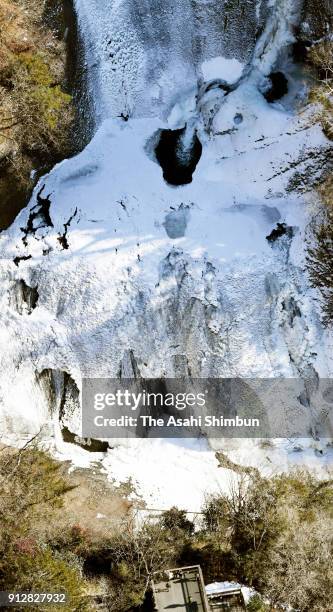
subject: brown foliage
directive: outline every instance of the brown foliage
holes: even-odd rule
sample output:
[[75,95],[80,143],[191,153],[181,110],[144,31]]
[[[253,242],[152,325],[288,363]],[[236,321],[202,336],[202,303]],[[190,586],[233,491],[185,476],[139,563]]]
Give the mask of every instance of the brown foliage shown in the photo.
[[[90,610],[89,601],[85,594],[85,583],[81,575],[80,568],[50,547],[45,537],[45,526],[56,517],[55,509],[61,507],[63,496],[71,487],[62,472],[62,466],[41,450],[28,444],[20,450],[3,447],[0,453],[0,485],[1,489],[0,506],[0,590],[26,591],[67,592],[69,597],[66,607],[69,611]],[[46,609],[57,609],[52,605]],[[45,609],[42,605],[41,610]]]
[[317,74],[317,84],[312,90],[310,99],[318,105],[320,109],[319,114],[319,118],[322,124],[324,131],[328,138],[333,139],[333,41],[329,39],[316,44],[309,50],[309,61],[316,70]]
[[276,605],[289,605],[302,612],[328,612],[330,603],[333,599],[333,513],[332,509],[333,493],[333,480],[319,481],[308,473],[299,471],[288,475],[277,476],[271,479],[265,479],[259,476],[241,477],[231,491],[231,495],[212,498],[206,508],[206,522],[210,525],[209,515],[215,507],[212,536],[216,540],[222,538],[224,545],[228,533],[230,567],[233,568],[233,577],[253,585]]
[[[33,184],[30,175],[33,168],[40,168],[46,171],[52,164],[70,152],[69,131],[73,117],[70,96],[63,91],[65,59],[65,46],[52,31],[45,27],[43,20],[44,1],[39,0],[0,0],[0,199],[3,207],[13,206],[15,215],[18,200],[22,206],[21,200],[26,197]],[[0,210],[0,229],[7,226],[7,215]]]

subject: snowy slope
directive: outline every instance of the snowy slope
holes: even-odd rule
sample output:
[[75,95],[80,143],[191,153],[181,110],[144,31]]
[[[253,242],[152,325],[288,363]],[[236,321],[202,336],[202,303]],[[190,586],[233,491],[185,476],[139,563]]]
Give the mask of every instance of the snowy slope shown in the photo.
[[[111,3],[77,0],[76,4],[85,44],[98,130],[88,147],[74,159],[66,160],[40,181],[28,207],[22,211],[11,228],[0,236],[1,272],[1,372],[0,392],[2,427],[6,435],[23,436],[47,424],[46,434],[62,454],[84,463],[95,457],[61,441],[57,408],[39,374],[46,370],[69,373],[80,389],[82,376],[116,376],[130,349],[143,377],[183,376],[298,377],[332,376],[331,341],[320,325],[318,307],[308,286],[304,265],[305,231],[313,213],[312,197],[287,189],[296,172],[303,176],[320,172],[328,145],[318,126],[312,126],[307,115],[297,113],[298,94],[305,86],[303,77],[291,64],[287,53],[299,13],[298,4],[289,0],[261,3],[248,15],[249,37],[239,36],[239,49],[231,47],[216,19],[217,2],[195,2],[196,13],[191,2],[141,2],[118,0]],[[109,451],[102,463],[112,478],[120,480],[133,477],[146,499],[161,504],[184,503],[191,497],[197,511],[206,487],[211,490],[227,485],[228,470],[218,469],[212,450],[147,441]],[[190,184],[177,187],[165,183],[154,150],[161,130],[185,127],[196,130],[204,149]],[[289,78],[289,95],[272,105],[261,94],[267,74],[282,67]],[[38,287],[38,300],[35,309],[17,308],[17,292],[23,279],[27,287]],[[264,460],[258,448],[229,444],[238,461],[246,463],[250,455],[257,466]],[[265,239],[282,222],[292,229],[292,237],[272,243]],[[290,449],[281,445],[271,455],[280,466],[288,465]],[[77,405],[69,419],[72,432],[80,434],[80,411]],[[267,22],[255,47],[252,41],[264,16]],[[164,470],[165,492],[155,487]],[[178,474],[176,489],[165,473]],[[226,81],[233,86],[229,94],[220,85]],[[192,468],[197,475],[196,484],[188,479]],[[153,455],[157,473],[148,468]]]

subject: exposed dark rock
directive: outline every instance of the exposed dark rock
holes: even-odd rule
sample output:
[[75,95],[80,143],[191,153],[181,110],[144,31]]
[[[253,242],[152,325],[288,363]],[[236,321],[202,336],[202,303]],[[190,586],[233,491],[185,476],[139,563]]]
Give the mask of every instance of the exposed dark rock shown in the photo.
[[126,351],[120,364],[119,373],[119,379],[141,379],[141,373],[134,354],[133,350]]
[[294,235],[294,228],[290,226],[289,226],[285,223],[280,223],[278,222],[276,227],[272,231],[266,238],[268,242],[273,243],[280,238],[284,236],[285,236],[290,239],[292,239]]
[[24,233],[23,242],[27,247],[27,239],[28,235],[34,234],[39,229],[47,227],[54,227],[50,215],[50,204],[51,206],[50,194],[45,197],[41,196],[45,186],[44,184],[37,194],[37,204],[31,208],[26,228],[21,228],[21,231]]
[[34,184],[33,180],[26,181],[18,179],[17,173],[12,162],[12,155],[4,156],[0,161],[0,231],[7,229],[9,227],[20,211],[26,204],[31,195]]
[[85,450],[92,452],[104,453],[108,451],[109,446],[108,442],[100,440],[87,438],[89,439],[82,438],[71,432],[67,427],[63,427],[61,431],[63,439],[65,442],[74,444],[79,446]]
[[224,91],[226,95],[227,94],[236,89],[237,86],[234,84],[232,85],[227,83],[225,80],[221,79],[215,79],[203,85],[202,91],[199,92],[199,97],[201,97],[206,93],[215,89],[220,89]]
[[296,191],[301,192],[312,191],[315,186],[320,185],[326,173],[332,172],[333,166],[333,149],[331,145],[325,147],[315,148],[300,153],[299,157],[277,173],[270,180],[291,170],[295,170],[288,182],[287,191],[292,192]]
[[287,312],[288,316],[288,322],[291,328],[294,326],[295,319],[302,316],[301,311],[294,297],[292,296],[282,301],[282,306],[283,310]]
[[50,369],[45,369],[40,372],[36,372],[36,380],[45,395],[46,401],[52,415],[56,412],[59,402],[59,392],[61,393],[63,382],[63,372]]
[[58,238],[58,242],[60,243],[64,250],[68,249],[69,247],[68,238],[67,240],[68,228],[70,227],[71,223],[77,214],[78,211],[76,207],[75,210],[73,214],[64,225],[64,230],[63,234],[59,234]]
[[81,411],[79,395],[79,390],[75,381],[68,372],[59,370],[46,369],[36,375],[36,380],[43,391],[50,409],[50,414],[58,414],[61,427],[61,433],[64,441],[70,443],[76,444],[82,448],[91,452],[106,452],[109,447],[108,442],[87,438],[82,438],[69,430],[68,421],[75,411]]
[[309,40],[305,39],[306,40],[298,40],[294,43],[293,48],[293,58],[296,63],[304,64],[307,61],[308,51],[311,47],[313,43]]
[[[69,129],[67,146],[70,150],[62,153],[70,156],[80,151],[90,141],[94,128],[93,121],[92,103],[88,86],[84,47],[77,21],[77,12],[74,5],[74,0],[44,0],[44,20],[47,26],[52,29],[59,40],[64,41],[66,48],[65,61],[64,90],[72,96],[75,119]],[[62,161],[63,155],[53,162]]]
[[18,267],[20,262],[22,261],[26,261],[32,258],[32,256],[30,255],[26,256],[18,256],[13,259],[14,264]]
[[11,304],[20,315],[25,314],[23,313],[31,314],[34,309],[36,308],[39,297],[38,288],[27,285],[23,279],[19,279],[15,284],[11,296]]
[[75,410],[80,410],[79,390],[75,381],[70,374],[66,372],[62,372],[63,376],[63,386],[61,399],[59,413],[59,417],[60,421],[61,421],[68,416],[71,416]]
[[45,393],[51,414],[58,413],[60,422],[68,416],[71,416],[76,410],[80,410],[79,390],[75,381],[68,372],[63,370],[45,369],[41,372],[36,374],[37,381],[40,385]]
[[333,24],[333,5],[332,0],[304,0],[301,17],[301,25],[297,32],[297,39],[300,41],[305,42],[309,40],[316,41],[321,39],[326,36],[329,31],[331,31]]

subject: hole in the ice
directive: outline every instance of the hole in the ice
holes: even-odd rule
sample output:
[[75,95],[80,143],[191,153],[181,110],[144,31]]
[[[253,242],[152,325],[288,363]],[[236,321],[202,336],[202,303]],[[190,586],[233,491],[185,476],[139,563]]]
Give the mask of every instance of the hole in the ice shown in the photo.
[[265,237],[269,241],[267,242],[273,243],[280,238],[284,236],[285,236],[290,239],[292,239],[294,235],[294,228],[290,226],[289,226],[285,223],[277,223],[276,229],[275,227],[270,234]]
[[263,93],[264,96],[268,103],[272,103],[280,99],[285,96],[288,92],[288,80],[286,76],[280,71],[271,73],[268,77],[268,86]]
[[187,184],[192,182],[192,176],[201,157],[202,151],[202,146],[197,136],[196,130],[192,127],[186,126],[184,128],[175,130],[161,130],[159,140],[155,150],[156,158],[162,168],[165,181],[170,184],[176,186]]
[[166,215],[165,220],[163,224],[165,228],[167,234],[169,238],[174,239],[180,238],[184,236],[186,230],[190,215],[189,208],[181,204],[178,210],[174,210]]
[[237,113],[234,117],[234,124],[237,125],[241,124],[243,121],[243,115],[241,113]]

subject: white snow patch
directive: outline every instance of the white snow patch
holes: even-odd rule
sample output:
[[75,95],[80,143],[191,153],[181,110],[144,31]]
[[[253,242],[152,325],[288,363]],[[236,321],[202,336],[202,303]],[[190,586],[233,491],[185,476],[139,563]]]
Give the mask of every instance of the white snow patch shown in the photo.
[[201,66],[201,70],[205,81],[208,81],[216,79],[222,79],[228,83],[232,84],[238,81],[242,75],[244,67],[244,64],[235,58],[229,59],[220,56],[204,61]]
[[222,582],[215,582],[205,586],[205,588],[207,595],[211,595],[219,593],[227,593],[235,589],[240,589],[244,598],[245,603],[247,604],[251,598],[256,594],[255,590],[235,582],[224,581]]
[[110,451],[103,462],[103,466],[110,479],[119,484],[130,480],[134,487],[137,496],[145,501],[148,509],[155,510],[165,510],[175,505],[190,512],[200,512],[207,496],[219,492],[227,492],[233,480],[233,473],[228,470],[219,468],[217,460],[205,440],[198,440],[153,439],[149,440],[129,440],[124,444]]

